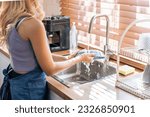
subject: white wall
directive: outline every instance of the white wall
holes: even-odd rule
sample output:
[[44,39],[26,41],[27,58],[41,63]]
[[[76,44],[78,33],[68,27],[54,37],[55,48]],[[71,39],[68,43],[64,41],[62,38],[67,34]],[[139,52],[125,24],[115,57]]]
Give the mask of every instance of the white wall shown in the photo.
[[43,0],[43,7],[46,14],[46,16],[48,16],[59,15],[60,13],[60,8],[59,1],[61,0]]

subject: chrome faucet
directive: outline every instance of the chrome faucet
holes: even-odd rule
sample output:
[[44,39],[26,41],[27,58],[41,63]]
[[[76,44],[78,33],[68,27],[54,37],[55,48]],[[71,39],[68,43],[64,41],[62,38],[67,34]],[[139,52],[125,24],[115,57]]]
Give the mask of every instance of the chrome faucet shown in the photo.
[[[109,17],[107,15],[97,14],[99,15],[94,15],[91,20],[89,26],[88,34],[89,32],[89,35],[92,31],[92,28],[94,20],[97,18],[104,17],[106,20],[106,42],[104,46],[104,53],[107,58],[107,55],[109,50],[108,46],[109,40],[108,38],[109,34]],[[90,37],[90,41],[91,43],[91,39]]]

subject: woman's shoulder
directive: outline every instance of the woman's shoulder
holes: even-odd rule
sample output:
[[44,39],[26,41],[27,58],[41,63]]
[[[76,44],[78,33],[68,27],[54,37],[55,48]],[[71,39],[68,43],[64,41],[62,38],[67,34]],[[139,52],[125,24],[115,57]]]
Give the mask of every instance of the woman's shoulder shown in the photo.
[[25,17],[25,19],[23,20],[18,28],[18,31],[22,38],[26,39],[25,40],[31,39],[34,37],[32,36],[37,36],[45,33],[45,30],[44,25],[41,20],[38,19],[34,17]]
[[29,17],[25,19],[22,23],[20,27],[19,27],[21,32],[24,32],[24,37],[28,38],[32,36],[33,35],[38,35],[39,33],[43,33],[43,32],[45,29],[43,24],[42,21],[33,17]]
[[23,23],[23,27],[28,30],[30,31],[33,30],[43,27],[43,25],[42,21],[33,17],[30,17],[26,18],[26,19]]

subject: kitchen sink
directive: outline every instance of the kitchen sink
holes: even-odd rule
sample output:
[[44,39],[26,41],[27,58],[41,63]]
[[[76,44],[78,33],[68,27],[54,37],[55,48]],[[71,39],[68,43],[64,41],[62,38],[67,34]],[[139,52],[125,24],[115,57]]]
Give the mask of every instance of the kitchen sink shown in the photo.
[[73,87],[71,86],[79,85],[91,82],[95,80],[98,80],[106,78],[106,77],[111,75],[116,74],[116,68],[113,66],[109,64],[107,64],[107,65],[102,62],[98,61],[94,61],[94,62],[89,64],[83,63],[82,62],[75,65],[59,73],[52,76],[54,78],[63,84],[68,87]]

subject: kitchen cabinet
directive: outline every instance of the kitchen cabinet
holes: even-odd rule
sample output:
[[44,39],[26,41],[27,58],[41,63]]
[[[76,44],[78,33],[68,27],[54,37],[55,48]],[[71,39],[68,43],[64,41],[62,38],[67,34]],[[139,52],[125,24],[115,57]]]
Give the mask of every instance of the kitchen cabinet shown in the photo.
[[7,67],[10,62],[9,58],[3,54],[1,50],[0,51],[0,86],[1,86],[3,79],[3,74],[2,73],[3,69]]
[[63,100],[63,98],[58,95],[53,91],[51,89],[50,94],[50,99],[53,100]]

